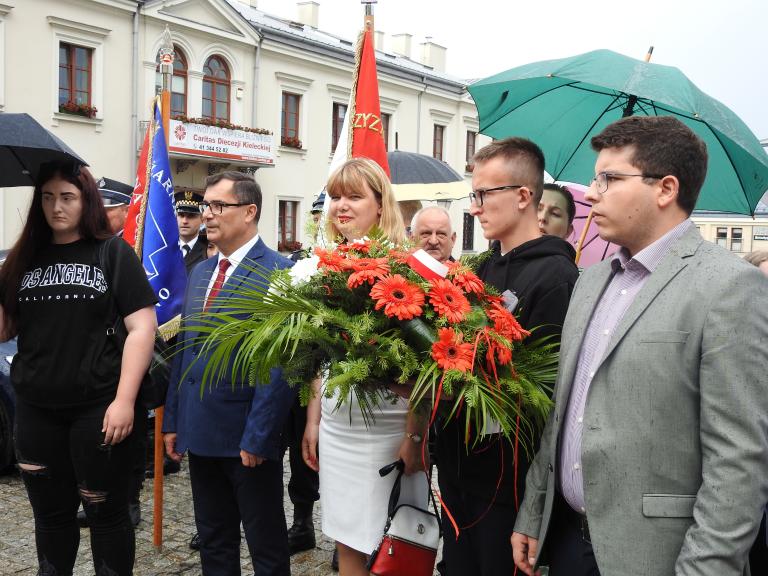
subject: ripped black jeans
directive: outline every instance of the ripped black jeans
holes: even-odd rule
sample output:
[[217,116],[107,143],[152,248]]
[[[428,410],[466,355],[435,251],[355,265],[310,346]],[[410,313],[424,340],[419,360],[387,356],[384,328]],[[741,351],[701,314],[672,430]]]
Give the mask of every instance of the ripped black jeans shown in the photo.
[[18,462],[35,518],[35,534],[39,567],[38,576],[71,576],[79,547],[80,531],[76,521],[76,515],[81,499],[89,521],[94,567],[96,576],[128,576],[132,575],[135,553],[135,533],[127,511],[131,487],[136,435],[132,434],[115,446],[104,446],[102,429],[104,415],[109,402],[90,406],[59,409],[41,408],[17,399],[15,425],[15,443]]

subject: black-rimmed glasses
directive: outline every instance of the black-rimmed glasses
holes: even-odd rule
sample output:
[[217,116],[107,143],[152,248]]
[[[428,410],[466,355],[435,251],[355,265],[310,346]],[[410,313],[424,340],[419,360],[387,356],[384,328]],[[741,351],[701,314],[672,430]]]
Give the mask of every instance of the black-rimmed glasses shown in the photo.
[[202,215],[206,209],[210,209],[213,215],[221,215],[225,207],[235,207],[248,205],[251,203],[229,203],[217,201],[208,202],[204,201],[199,203],[199,210]]
[[490,188],[484,188],[473,190],[469,195],[470,201],[475,204],[479,207],[483,207],[484,198],[487,193],[497,192],[500,191],[520,188],[525,186],[523,185],[506,185]]
[[616,177],[639,177],[651,179],[660,179],[664,177],[662,176],[642,173],[636,174],[632,174],[612,172],[600,172],[591,181],[590,186],[594,188],[597,193],[601,195],[607,191],[609,182]]

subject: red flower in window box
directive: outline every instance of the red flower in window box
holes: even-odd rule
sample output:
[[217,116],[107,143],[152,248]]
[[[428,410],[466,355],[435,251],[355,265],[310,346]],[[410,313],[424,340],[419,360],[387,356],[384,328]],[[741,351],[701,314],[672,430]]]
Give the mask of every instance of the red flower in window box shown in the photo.
[[302,147],[302,143],[300,139],[296,137],[281,136],[281,146],[299,149],[303,148]]
[[298,241],[287,241],[285,242],[278,242],[278,251],[283,252],[293,252],[302,249],[302,243]]
[[75,102],[70,101],[59,104],[59,112],[68,114],[77,115],[89,118],[95,118],[97,111],[97,107],[84,104],[79,104]]
[[171,118],[184,123],[188,123],[216,127],[233,130],[237,130],[259,134],[270,135],[273,133],[267,129],[255,128],[234,124],[223,120],[216,120],[208,118],[192,118],[182,115],[176,115]]

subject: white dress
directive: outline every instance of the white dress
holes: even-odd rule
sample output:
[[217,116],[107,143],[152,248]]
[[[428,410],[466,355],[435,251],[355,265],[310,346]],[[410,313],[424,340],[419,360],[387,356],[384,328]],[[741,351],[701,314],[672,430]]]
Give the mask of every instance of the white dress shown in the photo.
[[[388,501],[397,470],[382,478],[378,472],[380,468],[395,461],[405,435],[408,406],[407,400],[399,397],[393,402],[381,400],[375,412],[375,422],[364,422],[356,397],[353,395],[336,411],[337,398],[323,398],[319,436],[320,490],[322,510],[322,531],[329,537],[355,550],[368,554],[373,551],[381,539],[386,521]],[[403,478],[399,503],[409,503],[423,508],[427,507],[427,481],[424,472]]]

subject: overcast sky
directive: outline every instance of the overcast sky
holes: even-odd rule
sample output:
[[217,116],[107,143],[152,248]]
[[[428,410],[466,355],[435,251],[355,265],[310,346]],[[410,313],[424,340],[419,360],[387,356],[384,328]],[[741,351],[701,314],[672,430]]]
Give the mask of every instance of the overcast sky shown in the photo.
[[[447,48],[447,73],[466,79],[484,77],[530,62],[570,56],[604,47],[641,60],[650,45],[654,46],[652,62],[679,67],[703,92],[721,101],[739,115],[760,140],[768,137],[768,0],[647,0],[641,2],[594,0],[579,2],[571,0],[473,0],[469,2],[426,0],[380,0],[374,7],[375,27],[388,35],[406,32],[413,34],[413,48],[427,36]],[[319,29],[353,40],[361,27],[364,10],[359,0],[316,0],[320,5]],[[296,3],[289,0],[258,0],[258,8],[269,13],[288,18],[296,18]]]

